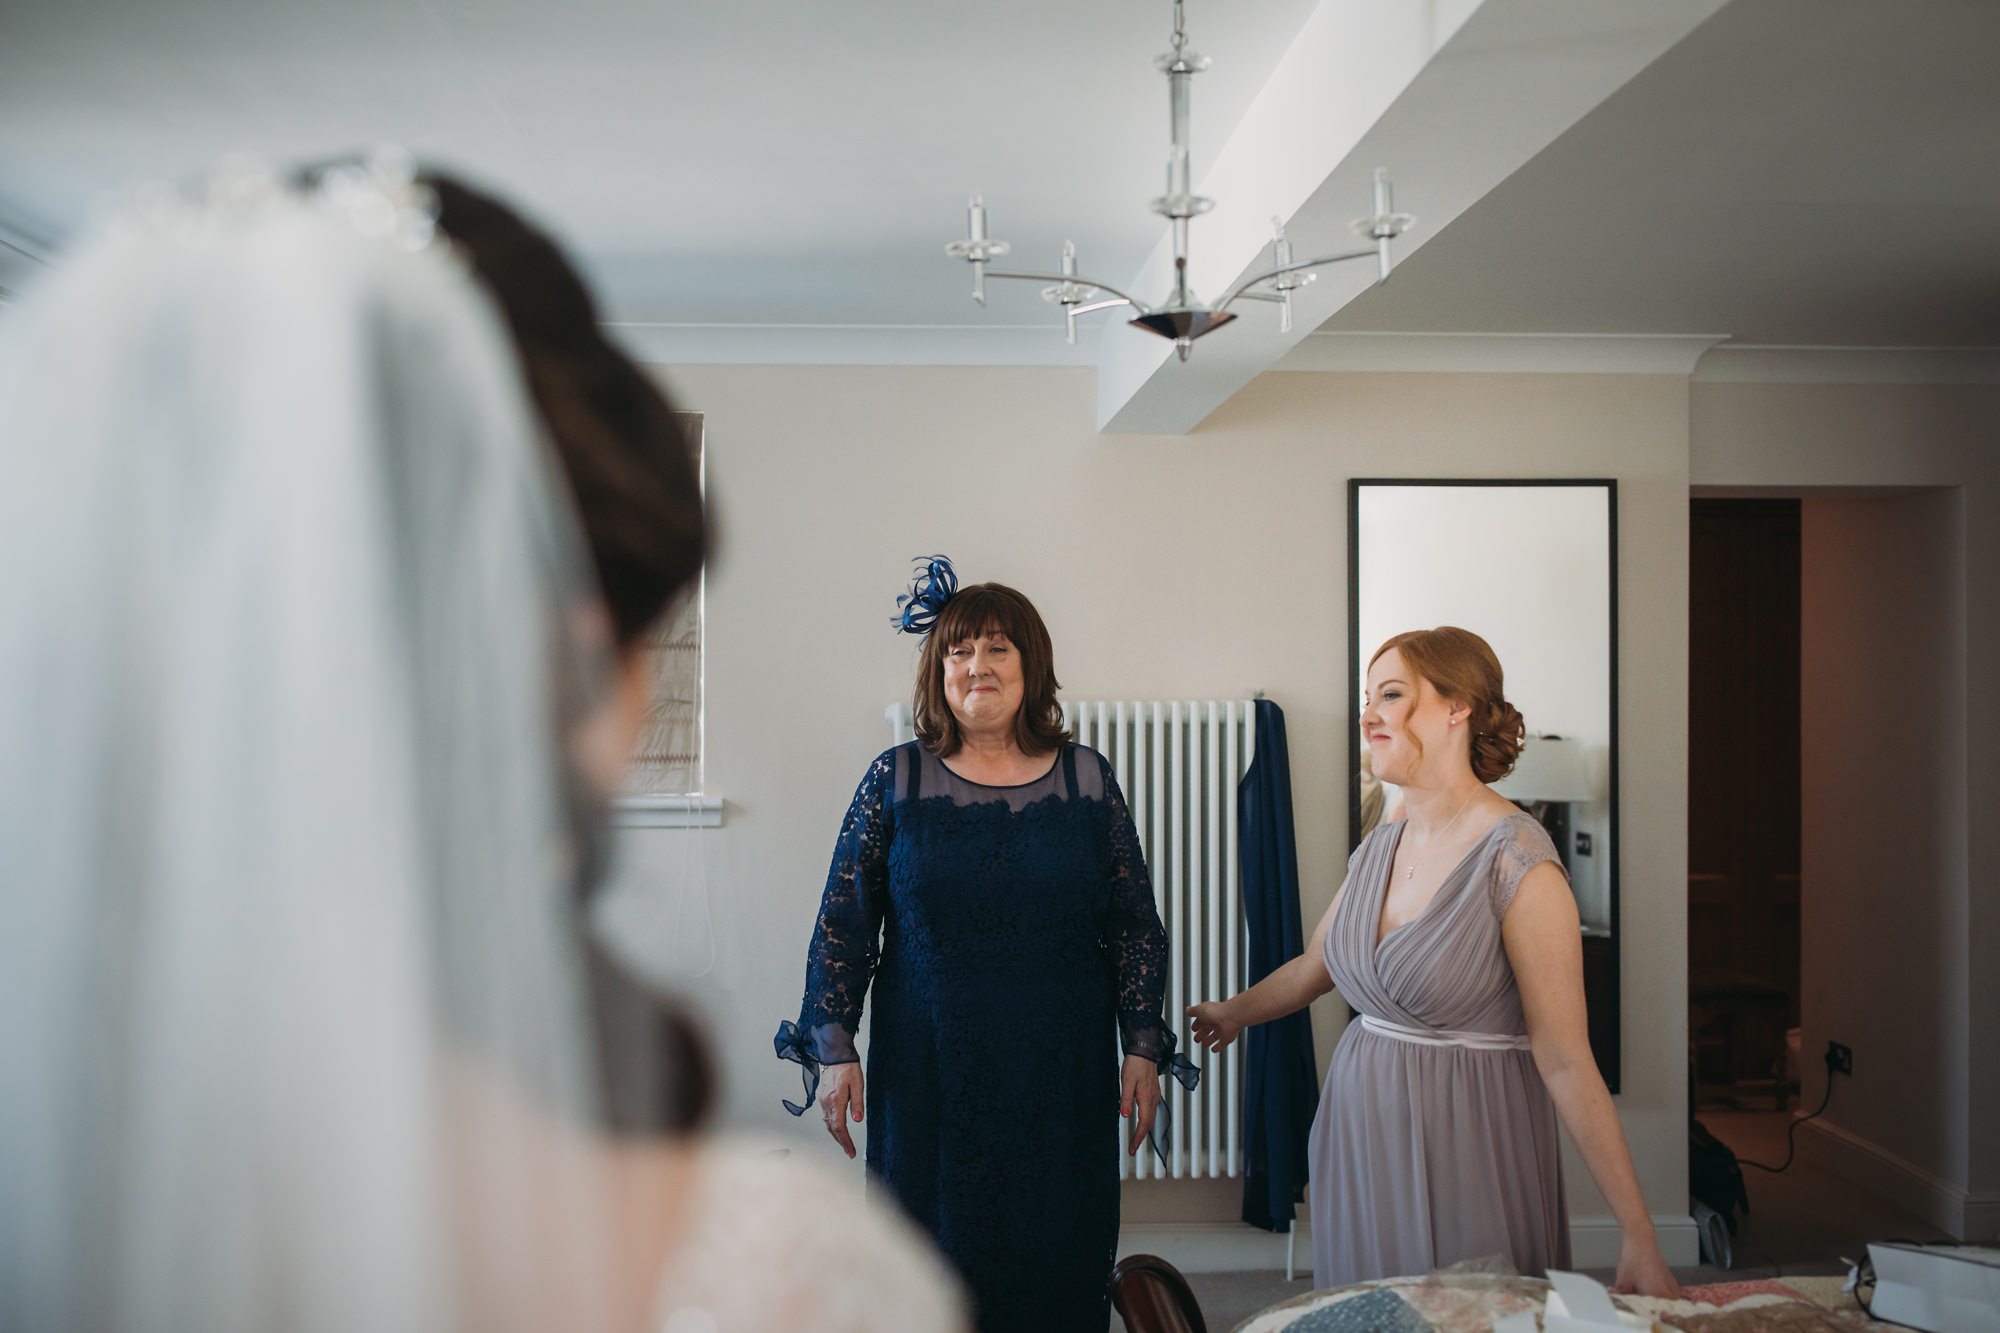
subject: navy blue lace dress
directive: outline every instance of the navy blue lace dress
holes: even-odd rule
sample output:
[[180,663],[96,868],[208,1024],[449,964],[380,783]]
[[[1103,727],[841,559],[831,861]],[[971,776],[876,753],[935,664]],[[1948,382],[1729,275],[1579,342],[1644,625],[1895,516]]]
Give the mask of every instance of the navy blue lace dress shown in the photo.
[[854,1041],[871,979],[874,995],[865,1092],[868,1169],[935,1240],[972,1289],[982,1333],[1077,1330],[1102,1333],[1108,1322],[1107,1286],[1118,1235],[1119,1048],[1193,1078],[1161,1013],[1167,946],[1133,820],[1109,764],[1093,749],[1066,745],[1048,775],[1022,786],[992,787],[964,780],[914,742],[885,752],[868,768],[843,824],[812,940],[800,1020],[780,1026],[778,1053],[805,1066],[807,1105],[785,1104],[798,1115],[812,1103],[820,1066],[857,1060]]

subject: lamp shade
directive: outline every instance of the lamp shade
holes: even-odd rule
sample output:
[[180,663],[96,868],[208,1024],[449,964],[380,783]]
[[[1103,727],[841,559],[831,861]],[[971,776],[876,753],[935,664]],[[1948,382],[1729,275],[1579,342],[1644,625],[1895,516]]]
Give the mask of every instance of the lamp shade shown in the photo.
[[1492,786],[1495,791],[1511,800],[1552,801],[1588,801],[1594,796],[1586,771],[1584,745],[1578,741],[1552,737],[1530,737],[1525,742],[1512,773]]

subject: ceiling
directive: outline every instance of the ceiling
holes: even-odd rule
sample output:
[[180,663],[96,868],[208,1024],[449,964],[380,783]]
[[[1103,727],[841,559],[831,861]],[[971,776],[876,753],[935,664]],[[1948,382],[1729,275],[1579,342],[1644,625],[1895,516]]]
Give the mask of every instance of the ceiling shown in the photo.
[[[964,230],[967,195],[984,191],[995,236],[1013,242],[1017,261],[1054,265],[1064,239],[1075,239],[1087,271],[1136,272],[1161,230],[1145,203],[1162,190],[1167,136],[1165,82],[1151,61],[1170,44],[1171,9],[1165,0],[1018,0],[982,7],[923,0],[689,2],[674,0],[9,0],[0,9],[0,215],[24,233],[58,235],[77,226],[98,196],[142,181],[187,178],[236,150],[283,162],[395,142],[492,184],[548,223],[584,257],[615,320],[681,323],[956,325],[1052,321],[1035,288],[999,284],[985,313],[969,300],[969,272],[942,252]],[[1197,80],[1193,131],[1197,173],[1292,41],[1317,0],[1192,0],[1189,36],[1216,64]]]
[[[1168,42],[1167,0],[1038,0],[974,7],[927,0],[683,2],[672,0],[8,0],[0,13],[0,242],[56,250],[101,201],[137,184],[190,177],[232,150],[288,161],[396,142],[495,186],[551,225],[584,259],[612,320],[651,324],[992,329],[1057,322],[1031,286],[998,284],[984,312],[967,300],[968,276],[941,248],[962,231],[965,195],[979,188],[1017,262],[1041,268],[1072,237],[1088,270],[1120,283],[1141,270],[1163,230],[1144,204],[1161,189],[1166,97],[1150,61]],[[1388,285],[1364,291],[1321,325],[1328,332],[1705,334],[1758,343],[1854,346],[2000,347],[2000,5],[1986,0],[1733,0],[1416,247]],[[1190,38],[1217,63],[1195,85],[1196,180],[1319,8],[1347,0],[1189,0]]]
[[2000,5],[1982,0],[1734,0],[1456,219],[1381,286],[1361,295],[1321,326],[1330,331],[1719,334],[1756,345],[2000,347]]

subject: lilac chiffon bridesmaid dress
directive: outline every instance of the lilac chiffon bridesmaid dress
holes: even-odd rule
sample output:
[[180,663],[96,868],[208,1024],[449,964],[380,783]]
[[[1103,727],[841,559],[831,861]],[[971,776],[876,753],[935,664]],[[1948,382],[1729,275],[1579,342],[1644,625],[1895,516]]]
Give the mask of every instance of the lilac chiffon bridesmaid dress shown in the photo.
[[1520,994],[1501,941],[1500,922],[1526,872],[1543,861],[1557,862],[1556,849],[1540,825],[1525,813],[1500,818],[1453,869],[1418,917],[1377,940],[1402,821],[1373,829],[1352,858],[1346,887],[1325,942],[1324,962],[1339,991],[1360,1014],[1337,1043],[1311,1134],[1311,1213],[1316,1287],[1324,1288],[1389,1276],[1420,1274],[1461,1261],[1499,1254],[1526,1276],[1569,1265],[1570,1253],[1556,1111],[1529,1052]]

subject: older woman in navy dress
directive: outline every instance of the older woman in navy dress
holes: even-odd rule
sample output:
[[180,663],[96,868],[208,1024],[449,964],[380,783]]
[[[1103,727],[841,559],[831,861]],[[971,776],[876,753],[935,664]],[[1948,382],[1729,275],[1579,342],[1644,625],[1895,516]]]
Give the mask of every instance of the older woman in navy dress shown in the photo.
[[[1026,597],[996,583],[957,589],[948,563],[933,557],[898,622],[926,635],[914,694],[917,740],[882,753],[868,768],[843,823],[812,941],[800,1020],[780,1025],[777,1053],[804,1066],[808,1104],[817,1096],[830,1132],[852,1157],[851,1125],[871,1115],[867,1167],[936,1241],[972,1287],[982,1331],[1105,1329],[1108,1281],[1117,1239],[1119,1116],[1131,1117],[1130,1153],[1154,1130],[1165,1072],[1192,1086],[1196,1076],[1161,1017],[1168,950],[1134,824],[1108,761],[1071,741],[1061,722],[1048,632]],[[854,1042],[871,980],[875,1001],[865,1085]]]

